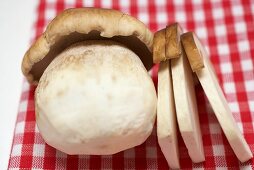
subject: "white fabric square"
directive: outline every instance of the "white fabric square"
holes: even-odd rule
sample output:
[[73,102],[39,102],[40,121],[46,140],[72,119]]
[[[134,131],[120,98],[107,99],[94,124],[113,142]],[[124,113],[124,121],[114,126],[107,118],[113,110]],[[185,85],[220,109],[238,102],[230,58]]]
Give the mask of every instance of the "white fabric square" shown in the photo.
[[43,144],[33,144],[33,156],[44,157],[45,147],[45,145]]
[[148,3],[147,0],[138,0],[137,3],[137,5],[143,7],[143,6],[147,6]]
[[46,19],[50,19],[49,20],[53,19],[56,15],[56,10],[52,8],[47,8],[45,11],[45,15]]
[[224,16],[224,12],[222,8],[213,8],[212,12],[214,20],[215,19],[222,19]]
[[228,55],[229,53],[229,48],[228,44],[220,44],[218,47],[218,51],[219,55]]
[[215,3],[221,3],[221,0],[214,0],[210,2],[217,4]]
[[166,0],[157,0],[155,1],[156,5],[161,6],[165,6],[166,4]]
[[225,154],[225,149],[223,145],[215,145],[214,144],[213,149],[214,156],[224,156]]
[[239,111],[239,106],[238,102],[232,102],[228,103],[229,106],[231,111],[233,112],[237,112],[237,114],[240,110]]
[[123,7],[129,7],[130,3],[130,1],[122,0],[120,0],[120,6]]
[[198,10],[194,11],[194,17],[195,21],[204,21],[205,19],[205,15],[203,10]]
[[19,108],[19,112],[25,112],[27,109],[28,101],[26,100],[24,100],[20,102]]
[[24,132],[25,122],[24,121],[20,121],[22,122],[18,122],[16,125],[16,127],[15,134],[25,133]]
[[244,40],[236,42],[238,43],[237,46],[238,44],[238,48],[240,52],[249,51],[249,49],[250,49],[248,40]]
[[22,144],[16,144],[12,146],[14,147],[13,148],[12,151],[11,156],[21,156],[22,146]]
[[112,1],[110,0],[103,0],[104,1],[101,1],[103,9],[104,8],[112,8]]
[[202,3],[204,1],[202,0],[193,0],[193,2],[192,0],[193,4],[197,5]]
[[215,28],[215,32],[217,36],[225,36],[226,34],[226,26],[224,25],[216,25]]
[[201,39],[205,39],[207,36],[207,29],[204,27],[200,27],[196,29],[196,32],[199,38]]
[[247,92],[248,92],[252,91],[253,93],[254,89],[254,80],[246,80],[245,83],[245,87]]
[[232,64],[228,62],[220,64],[222,74],[223,73],[232,73]]
[[[248,102],[249,106],[251,112],[254,112],[254,101],[250,101]],[[254,118],[254,117],[253,116],[253,118]],[[254,124],[254,121],[253,122]]]
[[231,94],[229,93],[235,93],[236,92],[235,88],[235,84],[232,82],[228,82],[224,83],[224,89],[225,93]]
[[246,31],[246,24],[245,23],[241,21],[242,22],[237,22],[234,24],[236,32],[237,33],[245,33]]
[[47,4],[51,4],[57,2],[54,0],[47,0],[47,2],[46,0]]
[[176,20],[176,21],[181,22],[185,22],[186,20],[186,13],[185,12],[177,11],[175,16]]
[[243,16],[243,10],[242,6],[238,5],[233,5],[232,8],[232,12],[234,16]]
[[184,4],[184,0],[174,0],[173,3],[173,4],[178,5],[183,5]]
[[[29,91],[30,86],[28,82],[26,81],[23,83],[22,92],[26,92]],[[33,30],[34,34],[36,33],[34,32]]]
[[167,13],[165,12],[159,12],[156,16],[158,24],[159,23],[165,23],[166,25],[167,21]]
[[138,13],[138,18],[143,22],[146,24],[148,23],[149,19],[149,17],[147,13]]
[[83,5],[86,7],[93,7],[94,5],[94,0],[83,0]]
[[246,60],[241,60],[241,64],[243,72],[244,71],[253,71],[253,65],[252,60],[248,59]]
[[254,14],[254,3],[252,3],[251,5],[251,9],[253,16]]
[[65,4],[68,4],[70,6],[74,6],[74,5],[76,1],[77,0],[65,0]]

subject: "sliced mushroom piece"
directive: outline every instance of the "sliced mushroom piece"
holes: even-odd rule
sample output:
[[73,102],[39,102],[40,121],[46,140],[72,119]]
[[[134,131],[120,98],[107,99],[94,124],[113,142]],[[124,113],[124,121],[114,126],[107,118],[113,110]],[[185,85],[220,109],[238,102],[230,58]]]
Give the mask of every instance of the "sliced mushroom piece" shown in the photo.
[[212,65],[209,60],[208,55],[205,49],[199,40],[193,32],[189,32],[184,34],[181,38],[185,50],[187,55],[190,62],[193,62],[192,58],[195,58],[197,63],[204,63],[204,69],[194,69],[195,72],[200,82],[209,101],[218,120],[229,143],[237,157],[241,162],[245,162],[253,157],[252,153],[246,141],[240,131],[237,125],[231,112],[228,104],[217,79],[214,69]]
[[[192,32],[188,32],[181,35],[181,37],[182,43],[185,51],[187,55],[189,62],[193,71],[194,72],[199,70],[203,68],[204,67],[204,63],[202,58],[202,51],[197,47],[200,46],[197,36],[193,33]],[[196,44],[192,43],[194,42],[198,43]]]
[[191,68],[187,58],[183,51],[179,58],[172,59],[171,64],[173,84],[176,112],[178,124],[181,135],[188,150],[189,155],[193,162],[197,163],[205,160],[203,145],[198,113],[194,85]]
[[[181,54],[182,53],[181,40],[180,38],[183,31],[183,30],[179,24],[178,23],[174,23],[174,24],[169,25],[166,27],[165,38],[166,36],[165,43],[165,54],[167,59],[169,59],[178,58]],[[197,85],[199,84],[199,82],[194,72],[193,75],[194,84]]]
[[157,130],[158,142],[163,153],[170,167],[174,169],[179,168],[180,168],[179,157],[178,145],[177,134],[177,129],[176,118],[174,98],[171,71],[170,60],[165,60],[167,61],[160,62],[158,76],[158,93],[157,116]]
[[174,24],[169,25],[166,27],[166,31],[165,36],[166,37],[165,44],[166,58],[169,59],[176,58],[180,56],[182,52],[181,51],[181,43],[180,38],[182,31],[182,29],[178,23],[174,23]]
[[163,30],[158,31],[154,34],[153,47],[153,62],[156,63],[161,63],[159,62],[164,61],[166,60],[165,49],[165,29],[161,29]]

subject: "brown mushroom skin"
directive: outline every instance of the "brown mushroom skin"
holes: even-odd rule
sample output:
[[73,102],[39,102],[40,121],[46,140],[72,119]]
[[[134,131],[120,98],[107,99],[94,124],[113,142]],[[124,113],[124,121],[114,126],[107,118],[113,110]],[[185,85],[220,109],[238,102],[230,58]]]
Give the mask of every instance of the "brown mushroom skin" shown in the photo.
[[34,43],[25,54],[22,64],[22,72],[31,84],[37,84],[44,71],[57,55],[61,53],[66,48],[75,43],[87,40],[112,40],[125,45],[139,56],[148,71],[153,65],[151,50],[153,39],[153,33],[140,21],[135,18],[116,10],[95,8],[76,8],[74,9],[67,9],[58,15],[50,22],[45,31]]

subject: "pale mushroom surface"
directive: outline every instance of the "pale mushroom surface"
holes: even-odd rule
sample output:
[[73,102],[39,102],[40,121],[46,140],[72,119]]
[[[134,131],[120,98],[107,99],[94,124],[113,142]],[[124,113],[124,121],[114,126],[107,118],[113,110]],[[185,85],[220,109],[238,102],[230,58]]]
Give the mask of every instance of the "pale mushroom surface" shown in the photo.
[[35,93],[36,105],[36,121],[41,134],[48,144],[68,154],[83,154],[102,155],[113,154],[126,149],[142,144],[152,132],[155,118],[157,99],[154,85],[148,73],[140,59],[134,52],[117,42],[102,40],[87,41],[72,45],[57,56],[46,69],[41,78]]

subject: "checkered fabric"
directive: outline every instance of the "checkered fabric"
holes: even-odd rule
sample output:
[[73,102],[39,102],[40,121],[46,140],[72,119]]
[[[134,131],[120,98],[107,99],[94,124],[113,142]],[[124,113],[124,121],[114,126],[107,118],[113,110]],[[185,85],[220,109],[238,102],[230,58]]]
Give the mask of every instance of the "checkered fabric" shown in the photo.
[[[221,85],[225,94],[233,115],[241,131],[244,135],[253,153],[254,151],[254,70],[253,64],[254,58],[254,2],[250,0],[236,0],[228,1],[216,0],[212,1],[194,0],[190,1],[178,0],[165,0],[151,1],[145,0],[131,1],[123,0],[119,1],[115,0],[95,0],[91,1],[73,0],[58,1],[54,0],[40,0],[37,10],[37,19],[34,26],[32,40],[40,35],[49,21],[58,13],[66,8],[88,6],[108,8],[113,8],[124,12],[136,17],[142,21],[153,31],[160,29],[168,24],[176,21],[180,23],[185,30],[195,31],[202,41],[210,54],[210,59],[213,63]],[[9,169],[159,169],[163,170],[169,168],[157,143],[156,128],[146,142],[139,146],[114,155],[106,156],[73,156],[65,154],[47,145],[42,138],[35,123],[34,100],[34,93],[35,87],[29,85],[25,80],[24,82],[13,141],[9,164]],[[206,161],[204,163],[194,164],[189,157],[180,134],[178,135],[179,139],[180,161],[182,169],[246,169],[250,170],[254,168],[254,159],[244,163],[240,163],[234,154],[205,96],[201,86],[197,86],[196,90],[202,133]],[[158,66],[155,66],[151,72],[155,85],[157,85],[157,76]]]

